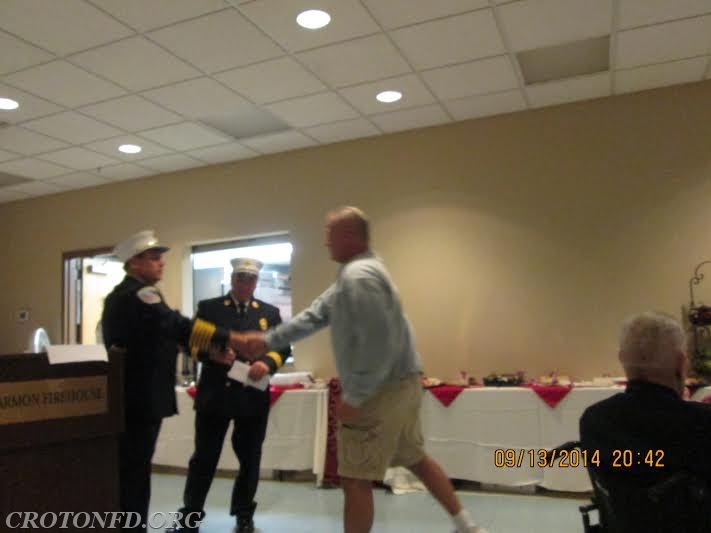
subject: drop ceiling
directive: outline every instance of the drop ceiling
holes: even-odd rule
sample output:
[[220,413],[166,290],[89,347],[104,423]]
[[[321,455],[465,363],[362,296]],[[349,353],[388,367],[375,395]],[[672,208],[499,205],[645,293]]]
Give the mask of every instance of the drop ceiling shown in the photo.
[[[711,75],[711,0],[30,0],[0,1],[0,97],[19,101],[20,108],[0,113],[0,203],[328,143],[708,79]],[[305,30],[295,23],[296,14],[315,7],[331,14],[331,24],[320,30]],[[399,90],[404,98],[388,105],[374,99],[380,90]],[[116,150],[123,143],[139,144],[144,150],[131,156]]]

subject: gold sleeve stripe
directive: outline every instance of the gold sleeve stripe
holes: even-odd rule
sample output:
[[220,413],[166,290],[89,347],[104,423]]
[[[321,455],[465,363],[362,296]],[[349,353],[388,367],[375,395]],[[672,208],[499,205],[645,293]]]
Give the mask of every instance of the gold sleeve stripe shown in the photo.
[[283,360],[281,356],[278,352],[274,351],[269,351],[271,352],[266,353],[266,355],[275,361],[277,368],[281,367],[283,363]]
[[207,351],[209,348],[211,340],[217,329],[215,325],[200,319],[196,319],[193,324],[189,344],[192,358],[196,358],[198,351]]

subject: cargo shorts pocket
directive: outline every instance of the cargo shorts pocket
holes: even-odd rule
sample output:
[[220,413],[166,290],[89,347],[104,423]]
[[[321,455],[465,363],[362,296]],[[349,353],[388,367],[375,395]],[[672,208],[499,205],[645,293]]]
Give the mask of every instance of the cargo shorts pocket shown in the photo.
[[340,429],[340,442],[338,443],[339,455],[339,465],[350,470],[356,469],[364,474],[376,471],[380,468],[379,448],[377,434],[371,429],[367,429],[342,425]]

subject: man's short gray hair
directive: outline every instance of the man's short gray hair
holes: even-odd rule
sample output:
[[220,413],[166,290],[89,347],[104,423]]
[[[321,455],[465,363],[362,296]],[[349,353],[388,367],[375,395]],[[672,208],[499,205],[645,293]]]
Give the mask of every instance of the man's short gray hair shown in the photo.
[[620,347],[619,358],[628,373],[635,370],[667,368],[673,367],[676,363],[676,353],[685,352],[686,340],[684,330],[678,321],[670,315],[658,312],[648,311],[628,318],[623,324],[620,337]]
[[357,207],[351,206],[342,206],[335,209],[329,213],[330,216],[340,221],[347,223],[351,230],[359,237],[367,243],[370,238],[369,220],[365,212]]

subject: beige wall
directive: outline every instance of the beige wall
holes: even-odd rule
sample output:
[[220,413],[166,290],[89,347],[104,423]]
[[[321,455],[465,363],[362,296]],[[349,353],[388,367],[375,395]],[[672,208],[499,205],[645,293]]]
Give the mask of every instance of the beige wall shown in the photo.
[[[428,374],[450,379],[462,368],[479,377],[491,371],[506,372],[523,369],[533,376],[555,369],[579,377],[621,372],[614,355],[618,324],[627,314],[650,307],[678,314],[688,299],[688,280],[696,263],[711,257],[711,82],[701,83],[514,114],[291,152],[20,202],[0,205],[1,249],[6,251],[0,276],[0,353],[23,350],[32,327],[44,325],[55,340],[60,336],[61,252],[108,245],[136,230],[152,227],[171,247],[163,288],[169,303],[181,305],[181,261],[189,243],[289,230],[293,240],[293,290],[295,311],[304,307],[333,279],[335,269],[322,246],[323,213],[329,208],[343,203],[359,205],[373,217],[374,248],[384,257],[401,291]],[[327,333],[297,343],[297,366],[327,377],[334,373]],[[23,324],[14,321],[15,310],[30,307],[33,319]]]

